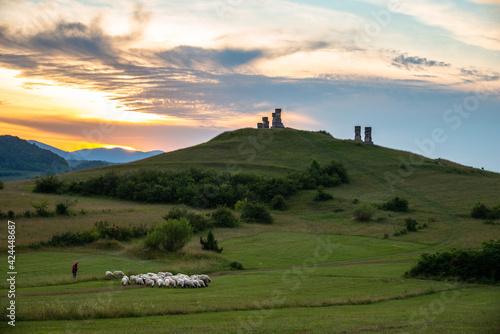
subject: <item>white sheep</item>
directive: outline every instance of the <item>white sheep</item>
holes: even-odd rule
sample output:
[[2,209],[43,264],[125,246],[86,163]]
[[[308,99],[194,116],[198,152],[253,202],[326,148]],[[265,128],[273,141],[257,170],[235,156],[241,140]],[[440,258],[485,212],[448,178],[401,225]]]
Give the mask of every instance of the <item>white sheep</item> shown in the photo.
[[175,288],[177,287],[177,283],[176,280],[173,279],[169,277],[166,279],[169,281],[169,285]]
[[194,283],[194,282],[188,279],[187,279],[185,280],[184,281],[184,286],[187,287],[195,288],[197,287]]
[[160,278],[156,281],[156,283],[159,288],[163,286],[166,286],[166,284],[164,280]]
[[152,279],[148,279],[145,281],[145,285],[148,286],[154,287],[155,285],[155,281],[151,280]]
[[114,273],[110,271],[106,271],[105,273],[106,277],[111,277],[109,278],[114,277],[115,277]]
[[113,272],[114,276],[120,276],[118,275],[122,276],[125,276],[125,274],[121,271],[115,271]]
[[144,285],[145,283],[143,279],[144,278],[138,277],[136,279],[136,284],[139,285]]
[[212,281],[211,280],[209,276],[207,275],[199,275],[199,279],[203,280],[206,283],[204,284],[208,286],[208,283]]
[[130,282],[128,277],[127,276],[123,276],[121,282],[121,283],[123,286],[130,285]]

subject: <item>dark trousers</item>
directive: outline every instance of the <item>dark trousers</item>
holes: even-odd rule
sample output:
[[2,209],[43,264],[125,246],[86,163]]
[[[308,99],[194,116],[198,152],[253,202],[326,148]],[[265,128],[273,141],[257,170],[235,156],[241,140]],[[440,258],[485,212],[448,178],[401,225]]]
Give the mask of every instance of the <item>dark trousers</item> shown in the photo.
[[76,279],[76,271],[72,271],[74,279],[75,277]]

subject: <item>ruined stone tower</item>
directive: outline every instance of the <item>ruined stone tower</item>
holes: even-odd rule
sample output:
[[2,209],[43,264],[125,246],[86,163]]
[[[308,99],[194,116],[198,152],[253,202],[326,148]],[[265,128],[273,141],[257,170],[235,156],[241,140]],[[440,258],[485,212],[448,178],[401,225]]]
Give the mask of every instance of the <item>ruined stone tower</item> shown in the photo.
[[262,123],[257,123],[257,128],[269,128],[269,122],[268,117],[262,117]]
[[361,126],[355,126],[355,139],[353,140],[358,141],[362,141],[361,134]]
[[373,145],[372,136],[372,128],[370,127],[365,127],[365,137],[364,141],[366,145],[367,144]]
[[272,115],[273,119],[271,128],[284,128],[284,126],[281,119],[281,108],[277,109],[276,108],[274,113],[272,113]]

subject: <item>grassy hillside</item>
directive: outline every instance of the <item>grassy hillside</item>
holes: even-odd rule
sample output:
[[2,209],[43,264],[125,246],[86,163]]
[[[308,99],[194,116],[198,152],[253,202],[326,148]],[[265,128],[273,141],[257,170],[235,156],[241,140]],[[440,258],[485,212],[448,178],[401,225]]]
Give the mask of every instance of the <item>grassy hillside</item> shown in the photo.
[[[288,172],[305,169],[314,158],[324,165],[332,160],[343,161],[351,177],[351,183],[325,189],[334,199],[326,202],[314,202],[315,190],[301,191],[286,199],[289,208],[285,211],[272,211],[275,223],[271,225],[240,223],[239,228],[215,228],[214,233],[224,251],[219,254],[201,250],[199,238],[207,233],[197,233],[181,252],[152,260],[137,257],[133,250],[142,241],[118,242],[109,249],[98,243],[83,247],[27,249],[29,243],[47,239],[56,233],[89,229],[100,219],[121,226],[158,223],[173,205],[136,203],[108,198],[71,196],[79,202],[72,208],[74,215],[25,218],[22,213],[32,209],[30,201],[50,200],[49,211],[69,196],[30,193],[35,181],[7,182],[4,190],[0,190],[0,211],[14,211],[18,252],[18,329],[36,333],[81,332],[135,332],[139,326],[150,332],[210,332],[229,333],[365,332],[494,333],[500,328],[500,287],[461,283],[402,278],[423,252],[433,252],[458,247],[478,248],[483,240],[500,239],[500,224],[485,224],[483,220],[470,218],[471,207],[478,201],[493,207],[500,201],[500,175],[459,165],[448,161],[427,159],[409,153],[347,140],[338,140],[325,133],[282,129],[242,129],[221,134],[207,143],[127,164],[87,170],[61,175],[65,180],[80,180],[114,170],[122,174],[140,169],[181,169],[193,167],[210,168],[232,172],[246,171],[271,176],[286,176]],[[122,270],[128,273],[164,271],[211,274],[213,281],[208,289],[152,289],[119,286],[119,281],[105,279],[104,270]],[[409,212],[394,212],[377,209],[371,222],[359,222],[353,219],[353,213],[359,206],[381,204],[397,195],[409,201]],[[405,218],[412,218],[429,226],[425,229],[399,236],[393,234],[403,227]],[[1,233],[0,246],[4,250],[0,270],[7,272],[7,233]],[[73,262],[80,260],[78,279],[73,280],[69,268]],[[241,271],[228,270],[231,261],[239,261],[246,269]],[[15,332],[2,321],[0,331]],[[204,214],[212,211],[188,209]],[[3,309],[8,299],[0,300]]]

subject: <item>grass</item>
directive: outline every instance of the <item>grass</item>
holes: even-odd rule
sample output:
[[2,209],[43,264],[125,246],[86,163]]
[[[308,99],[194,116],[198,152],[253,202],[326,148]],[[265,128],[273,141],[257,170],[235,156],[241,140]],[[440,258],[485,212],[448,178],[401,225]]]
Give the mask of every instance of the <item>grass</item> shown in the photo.
[[[289,210],[272,212],[276,223],[267,225],[241,223],[236,229],[214,229],[215,236],[224,251],[220,254],[200,250],[199,237],[207,233],[196,234],[180,254],[169,254],[154,260],[139,259],[133,250],[140,241],[121,243],[116,249],[106,250],[94,245],[83,247],[30,250],[25,246],[32,242],[46,240],[56,233],[88,229],[101,219],[117,225],[151,225],[160,221],[173,205],[154,205],[92,197],[71,197],[78,200],[74,215],[43,218],[16,217],[17,325],[15,330],[0,321],[0,332],[57,333],[61,332],[112,333],[146,332],[219,333],[257,332],[261,333],[344,332],[365,332],[494,333],[500,331],[500,286],[457,285],[453,283],[407,279],[401,277],[423,252],[431,252],[458,247],[478,248],[483,240],[500,239],[500,227],[467,217],[474,203],[480,201],[489,206],[497,205],[500,186],[500,175],[444,161],[439,165],[430,159],[410,163],[410,153],[334,139],[325,134],[287,129],[265,131],[243,129],[223,134],[204,144],[132,163],[65,174],[61,178],[75,180],[98,175],[112,168],[122,172],[139,168],[177,169],[197,166],[232,171],[249,171],[271,176],[282,176],[291,171],[306,168],[314,157],[323,164],[335,159],[344,162],[351,176],[350,184],[326,189],[335,199],[327,202],[314,202],[315,191],[304,191],[286,199]],[[105,279],[105,270],[121,270],[130,273],[167,271],[210,274],[214,281],[207,289],[185,290],[121,287],[118,281]],[[67,196],[31,194],[34,181],[6,182],[6,188],[0,191],[0,210],[19,214],[32,209],[29,201],[49,197],[52,209]],[[380,204],[396,196],[409,199],[410,212],[398,213],[376,210],[373,221],[368,223],[355,222],[352,212],[362,204]],[[399,237],[391,236],[407,217],[429,225],[426,229]],[[0,233],[0,270],[7,273],[7,233]],[[78,278],[72,279],[69,267],[80,259]],[[228,264],[232,261],[241,262],[246,270],[230,271]],[[0,298],[3,319],[8,298]],[[393,185],[387,182],[387,173],[398,177]],[[407,161],[405,171],[400,171],[401,160]],[[207,213],[211,210],[195,210],[199,213]]]

